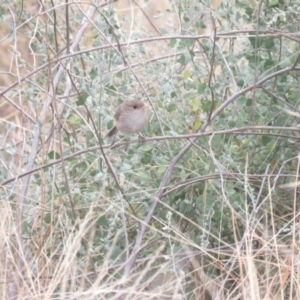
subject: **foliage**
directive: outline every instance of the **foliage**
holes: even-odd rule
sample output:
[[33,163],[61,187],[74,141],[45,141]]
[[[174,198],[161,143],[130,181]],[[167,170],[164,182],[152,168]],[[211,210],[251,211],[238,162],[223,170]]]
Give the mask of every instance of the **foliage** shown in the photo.
[[[67,6],[58,1],[31,5],[16,0],[0,5],[2,27],[1,66],[2,143],[0,177],[3,220],[1,220],[2,282],[7,282],[0,295],[14,299],[130,299],[255,299],[259,298],[296,299],[300,292],[294,274],[298,257],[295,247],[298,242],[299,156],[299,38],[299,5],[292,1],[223,1],[218,5],[203,1],[174,1],[132,2],[124,12],[121,2],[94,5],[72,2]],[[104,135],[113,125],[113,115],[119,103],[137,98],[148,103],[151,118],[144,132],[146,142],[140,143],[136,136],[125,137],[112,147]],[[144,233],[142,224],[148,225]]]

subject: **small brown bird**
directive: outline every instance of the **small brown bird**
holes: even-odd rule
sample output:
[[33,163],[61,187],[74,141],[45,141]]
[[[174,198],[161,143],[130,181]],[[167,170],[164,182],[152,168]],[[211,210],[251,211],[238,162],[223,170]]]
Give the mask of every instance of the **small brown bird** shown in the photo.
[[132,133],[137,133],[142,130],[148,121],[147,111],[147,107],[145,103],[141,101],[135,100],[131,100],[123,103],[119,106],[117,111],[115,115],[114,114],[115,123],[114,127],[107,133],[106,137],[111,137],[116,135],[118,131],[125,135],[134,134]]

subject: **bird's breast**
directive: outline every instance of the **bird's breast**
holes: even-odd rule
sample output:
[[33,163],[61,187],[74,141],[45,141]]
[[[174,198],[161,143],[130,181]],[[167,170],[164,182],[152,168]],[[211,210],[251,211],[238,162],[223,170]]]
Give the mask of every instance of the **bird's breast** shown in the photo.
[[119,119],[116,124],[118,130],[124,134],[129,134],[136,133],[143,129],[143,128],[146,124],[148,120],[147,113],[145,110],[138,110],[140,111],[135,111],[127,114],[123,114]]

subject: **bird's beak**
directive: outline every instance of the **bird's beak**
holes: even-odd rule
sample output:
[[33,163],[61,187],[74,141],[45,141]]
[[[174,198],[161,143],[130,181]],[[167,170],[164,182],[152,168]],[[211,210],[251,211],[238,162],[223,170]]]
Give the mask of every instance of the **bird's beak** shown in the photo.
[[148,108],[149,107],[145,104],[142,108],[143,110],[147,110]]

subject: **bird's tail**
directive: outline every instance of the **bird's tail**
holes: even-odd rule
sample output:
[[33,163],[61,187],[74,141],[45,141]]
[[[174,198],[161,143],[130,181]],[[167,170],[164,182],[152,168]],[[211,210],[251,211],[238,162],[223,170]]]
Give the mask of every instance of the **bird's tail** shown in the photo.
[[117,127],[115,126],[113,126],[106,135],[105,137],[111,137],[116,135],[118,131]]

